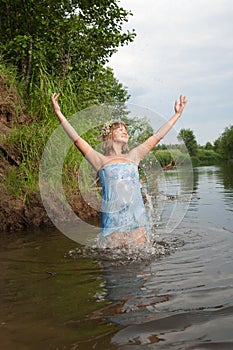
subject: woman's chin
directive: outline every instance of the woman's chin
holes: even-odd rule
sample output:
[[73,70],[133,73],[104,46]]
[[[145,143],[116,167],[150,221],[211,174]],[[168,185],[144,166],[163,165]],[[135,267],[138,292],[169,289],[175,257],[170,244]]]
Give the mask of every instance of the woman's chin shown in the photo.
[[118,138],[114,140],[116,142],[126,144],[128,143],[128,138],[127,138],[121,137],[123,138]]

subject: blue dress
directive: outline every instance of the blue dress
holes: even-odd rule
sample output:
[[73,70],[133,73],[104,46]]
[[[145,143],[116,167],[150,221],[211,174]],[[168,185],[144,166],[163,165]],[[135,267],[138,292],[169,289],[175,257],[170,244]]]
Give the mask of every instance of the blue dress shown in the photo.
[[130,233],[131,231],[140,227],[147,227],[148,223],[147,215],[141,192],[139,178],[138,167],[135,163],[127,162],[128,163],[107,164],[99,172],[99,176],[102,187],[101,221],[101,234],[105,237],[114,232],[119,232]]

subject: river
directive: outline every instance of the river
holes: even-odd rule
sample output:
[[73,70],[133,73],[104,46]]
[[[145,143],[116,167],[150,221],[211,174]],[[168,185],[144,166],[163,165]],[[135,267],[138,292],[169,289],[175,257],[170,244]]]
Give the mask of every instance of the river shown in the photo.
[[40,229],[1,235],[0,259],[1,263],[0,279],[1,283],[0,336],[1,350],[21,350],[110,349],[170,349],[174,350],[233,349],[233,183],[233,165],[200,167],[194,168],[194,191],[187,213],[177,228],[170,233],[160,230],[165,219],[161,218],[156,254],[144,259],[139,259],[125,256],[112,259],[111,252],[100,254],[92,248],[85,248],[70,240],[55,229]]

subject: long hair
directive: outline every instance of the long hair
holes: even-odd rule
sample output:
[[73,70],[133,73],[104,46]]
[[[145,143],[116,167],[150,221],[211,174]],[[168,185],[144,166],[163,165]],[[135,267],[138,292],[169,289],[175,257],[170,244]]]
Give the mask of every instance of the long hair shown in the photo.
[[[121,126],[124,126],[126,130],[128,130],[127,126],[124,122],[120,121],[119,121],[112,123],[110,127],[110,133],[109,131],[108,135],[104,136],[103,141],[104,141],[102,147],[104,154],[105,155],[109,155],[112,151],[113,153],[113,145],[112,134],[113,130],[114,130]],[[122,146],[122,154],[127,154],[129,151],[128,144],[126,144]]]

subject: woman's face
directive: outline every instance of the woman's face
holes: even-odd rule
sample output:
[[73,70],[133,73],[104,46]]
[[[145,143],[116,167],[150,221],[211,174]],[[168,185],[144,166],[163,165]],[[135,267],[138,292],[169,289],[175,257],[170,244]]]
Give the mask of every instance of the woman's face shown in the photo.
[[126,143],[128,142],[129,136],[127,130],[123,124],[119,124],[119,126],[118,126],[112,130],[112,140],[114,141]]

